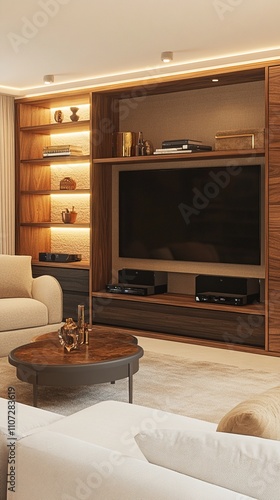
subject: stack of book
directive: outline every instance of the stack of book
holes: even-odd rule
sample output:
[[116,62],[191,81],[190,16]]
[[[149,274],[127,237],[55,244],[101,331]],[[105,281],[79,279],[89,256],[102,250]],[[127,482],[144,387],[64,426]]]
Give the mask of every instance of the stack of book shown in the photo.
[[82,149],[80,146],[67,145],[55,145],[51,146],[47,146],[43,148],[43,157],[58,156],[79,156],[83,154]]
[[175,139],[173,140],[166,140],[162,142],[162,148],[158,148],[154,151],[154,155],[155,154],[190,153],[210,151],[212,150],[212,147],[207,145],[202,144],[202,142],[197,140],[187,139]]

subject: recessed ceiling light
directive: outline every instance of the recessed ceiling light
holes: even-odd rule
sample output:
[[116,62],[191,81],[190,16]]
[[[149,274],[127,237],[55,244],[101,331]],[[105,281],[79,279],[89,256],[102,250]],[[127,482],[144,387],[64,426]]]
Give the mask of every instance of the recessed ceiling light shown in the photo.
[[165,63],[171,62],[173,59],[173,52],[171,51],[166,51],[161,53],[161,60]]
[[214,78],[213,77],[212,82],[217,82],[220,80],[218,78]]
[[45,75],[43,78],[44,83],[47,85],[52,84],[50,83],[54,83],[54,75]]

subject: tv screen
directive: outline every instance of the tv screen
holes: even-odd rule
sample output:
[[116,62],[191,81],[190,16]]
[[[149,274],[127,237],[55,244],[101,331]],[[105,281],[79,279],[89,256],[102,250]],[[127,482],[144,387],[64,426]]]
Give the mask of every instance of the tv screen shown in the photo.
[[127,171],[119,171],[119,256],[129,258],[174,260],[200,262],[212,262],[255,265],[260,265],[260,225],[261,165],[245,165],[238,166],[160,169]]

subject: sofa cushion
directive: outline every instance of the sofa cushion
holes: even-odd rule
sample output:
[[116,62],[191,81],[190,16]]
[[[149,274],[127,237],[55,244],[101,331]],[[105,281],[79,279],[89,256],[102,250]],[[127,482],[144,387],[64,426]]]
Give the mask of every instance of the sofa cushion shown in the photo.
[[[7,437],[14,437],[17,441],[23,437],[38,431],[43,428],[48,424],[55,422],[63,418],[62,415],[43,410],[18,403],[13,403],[14,399],[8,399],[0,398],[0,500],[7,498],[6,497],[7,460],[8,462],[9,449],[7,445],[11,440],[8,441]],[[9,434],[14,431],[14,425],[15,427],[15,435]],[[11,395],[15,395],[13,391]]]
[[204,431],[158,429],[153,431],[142,432],[135,437],[136,442],[145,456],[150,462],[210,483],[218,485],[243,494],[255,497],[261,500],[279,500],[280,482],[280,442],[255,437]]
[[156,409],[128,403],[116,401],[103,401],[64,418],[63,421],[56,422],[48,427],[51,430],[89,442],[115,450],[138,459],[146,460],[143,454],[137,445],[134,438],[139,432],[158,428],[174,428],[204,430],[216,430],[216,424]]
[[[38,499],[42,500],[59,499],[72,500],[76,499],[103,500],[171,500],[180,500],[184,499],[193,500],[207,500],[211,499],[220,500],[244,500],[249,498],[212,484],[208,484],[193,478],[122,454],[104,447],[55,432],[43,430],[39,433],[27,437],[19,441],[17,447],[17,487],[16,500]],[[115,417],[113,413],[111,417],[113,422]],[[95,425],[93,420],[90,425]]]
[[0,255],[0,298],[17,297],[31,297],[32,283],[32,279],[31,256],[2,255]]
[[269,439],[280,440],[280,385],[264,392],[237,405],[224,416],[218,424],[217,431],[221,432],[241,434],[263,437]]
[[4,298],[0,300],[0,332],[10,330],[8,331],[43,326],[48,324],[48,309],[43,303],[31,298]]

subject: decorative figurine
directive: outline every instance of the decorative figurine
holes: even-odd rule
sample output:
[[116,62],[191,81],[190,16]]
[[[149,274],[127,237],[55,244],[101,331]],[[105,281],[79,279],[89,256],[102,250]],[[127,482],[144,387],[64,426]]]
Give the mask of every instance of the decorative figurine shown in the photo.
[[154,151],[153,145],[151,141],[150,140],[146,140],[144,141],[145,155],[152,155]]
[[78,329],[76,324],[73,320],[72,318],[66,318],[66,323],[62,326],[58,332],[59,340],[60,342],[68,352],[70,352],[78,347]]
[[58,123],[62,123],[63,119],[64,119],[64,115],[62,111],[60,110],[56,110],[54,114],[54,120]]

